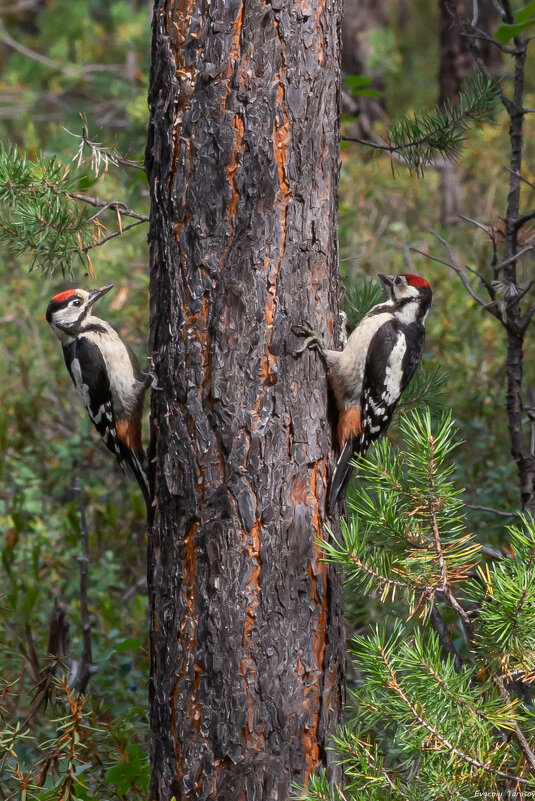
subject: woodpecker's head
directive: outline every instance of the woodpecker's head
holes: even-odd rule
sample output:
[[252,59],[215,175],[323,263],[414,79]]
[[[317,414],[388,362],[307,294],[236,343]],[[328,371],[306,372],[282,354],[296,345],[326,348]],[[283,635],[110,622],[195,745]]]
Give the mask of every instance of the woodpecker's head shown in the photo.
[[81,289],[69,289],[55,295],[49,303],[46,312],[46,319],[60,340],[64,342],[73,337],[77,336],[82,331],[87,320],[91,315],[92,305],[113,287],[113,283],[101,288],[88,291]]
[[379,274],[379,278],[388,288],[390,292],[390,302],[396,311],[401,313],[408,320],[412,319],[424,322],[432,302],[432,290],[430,284],[420,276],[408,272],[397,276]]

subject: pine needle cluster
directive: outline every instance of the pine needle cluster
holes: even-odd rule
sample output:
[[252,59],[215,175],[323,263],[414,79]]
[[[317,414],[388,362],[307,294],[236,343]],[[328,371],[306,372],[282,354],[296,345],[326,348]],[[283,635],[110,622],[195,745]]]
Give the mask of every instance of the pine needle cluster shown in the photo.
[[535,520],[525,517],[509,530],[510,553],[489,564],[473,532],[466,529],[461,491],[454,485],[452,454],[458,443],[451,415],[446,413],[436,426],[429,411],[408,413],[402,420],[403,447],[397,449],[384,439],[367,459],[358,461],[360,483],[349,522],[342,527],[342,539],[324,545],[327,559],[344,567],[349,584],[360,597],[371,596],[390,604],[390,621],[354,638],[351,648],[356,679],[350,691],[349,721],[332,745],[345,769],[346,785],[334,788],[323,775],[313,778],[302,797],[310,801],[356,801],[360,799],[471,799],[495,792],[499,798],[515,791],[517,799],[531,796],[535,790],[535,718],[529,690],[535,675]]
[[85,269],[91,268],[87,251],[96,241],[98,234],[98,223],[92,219],[90,210],[80,205],[72,197],[79,184],[79,178],[71,172],[69,165],[64,166],[56,159],[39,155],[33,160],[28,159],[14,148],[0,148],[0,238],[11,254],[15,256],[32,255],[31,268],[47,272],[58,269],[65,275],[70,272],[74,259],[81,260]]
[[498,103],[500,95],[499,84],[484,77],[481,73],[477,73],[474,79],[465,83],[459,97],[459,103],[448,102],[444,106],[407,115],[401,117],[391,125],[387,136],[388,150],[398,153],[410,168],[422,176],[424,168],[438,158],[454,160],[459,156],[465,140],[468,127],[472,123],[483,123],[491,120]]

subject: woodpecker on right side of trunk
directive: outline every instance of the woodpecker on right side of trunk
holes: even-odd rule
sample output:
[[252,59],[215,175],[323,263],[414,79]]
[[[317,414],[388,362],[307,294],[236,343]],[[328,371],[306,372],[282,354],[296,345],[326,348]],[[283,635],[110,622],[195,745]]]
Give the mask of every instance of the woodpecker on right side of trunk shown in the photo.
[[397,276],[378,275],[390,291],[390,299],[378,304],[369,311],[350,335],[343,350],[337,351],[326,349],[318,335],[306,323],[293,329],[297,335],[306,337],[304,344],[294,355],[302,354],[307,348],[316,349],[323,359],[338,408],[338,442],[340,453],[331,480],[329,492],[329,510],[332,515],[348,484],[352,471],[350,462],[354,455],[364,456],[372,442],[379,438],[388,426],[401,395],[411,380],[423,354],[425,334],[424,324],[432,302],[432,289],[426,280],[414,274],[405,273]]

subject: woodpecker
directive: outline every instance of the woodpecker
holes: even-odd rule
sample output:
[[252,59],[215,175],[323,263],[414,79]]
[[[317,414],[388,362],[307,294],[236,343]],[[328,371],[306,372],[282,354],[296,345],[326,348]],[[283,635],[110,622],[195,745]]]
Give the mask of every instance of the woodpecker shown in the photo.
[[143,465],[145,458],[142,442],[142,421],[144,394],[151,381],[150,375],[142,374],[136,356],[108,323],[92,314],[92,305],[112,288],[112,284],[94,290],[68,289],[55,295],[47,306],[46,319],[62,345],[65,363],[74,384],[81,396],[89,417],[107,447],[116,457],[120,465],[126,463],[140,487],[149,512],[151,505],[150,496]]
[[379,274],[379,277],[389,290],[390,297],[372,308],[350,335],[342,351],[327,350],[318,335],[306,323],[293,329],[297,335],[306,337],[303,345],[295,354],[301,354],[308,348],[317,349],[325,364],[328,378],[335,397],[338,411],[337,438],[340,452],[331,480],[329,494],[329,510],[332,514],[350,479],[352,470],[350,462],[354,455],[364,456],[372,442],[379,438],[388,426],[400,397],[412,378],[423,354],[425,334],[424,324],[432,302],[432,289],[426,280],[414,274],[406,273],[396,276]]

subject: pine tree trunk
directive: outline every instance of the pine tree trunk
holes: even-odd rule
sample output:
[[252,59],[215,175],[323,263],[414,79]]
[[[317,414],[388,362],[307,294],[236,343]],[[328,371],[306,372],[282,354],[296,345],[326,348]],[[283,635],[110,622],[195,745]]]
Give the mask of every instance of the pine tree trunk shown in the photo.
[[154,518],[149,536],[148,569],[151,634],[150,714],[152,746],[151,800],[214,799],[221,801],[282,801],[289,798],[293,786],[333,758],[324,748],[340,720],[344,644],[340,584],[334,570],[323,562],[316,540],[323,538],[331,446],[325,371],[314,352],[295,359],[292,326],[308,319],[332,343],[338,327],[337,217],[336,208],[339,155],[339,25],[341,0],[312,0],[299,4],[182,0],[155,0],[150,96],[151,118],[146,162],[151,190],[151,340],[159,389],[152,392],[151,468],[155,494]]

